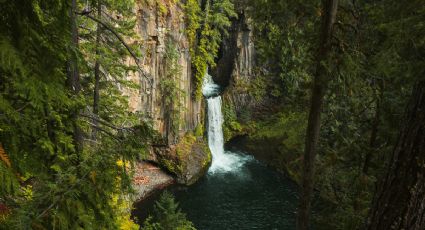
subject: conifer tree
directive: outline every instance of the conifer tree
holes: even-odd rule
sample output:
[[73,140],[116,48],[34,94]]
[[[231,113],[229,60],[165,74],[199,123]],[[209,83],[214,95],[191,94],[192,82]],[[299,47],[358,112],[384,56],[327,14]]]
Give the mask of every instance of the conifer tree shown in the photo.
[[[135,68],[126,63],[130,46],[122,43],[122,36],[133,35],[134,21],[132,15],[132,1],[107,1],[97,2],[108,14],[102,12],[102,22],[106,25],[114,23],[118,25],[116,31],[101,30],[100,37],[92,36],[96,32],[96,21],[89,20],[81,14],[88,6],[77,1],[22,1],[18,0],[1,4],[0,9],[4,13],[0,20],[0,83],[0,140],[1,144],[0,179],[0,205],[6,206],[9,214],[4,218],[0,218],[2,228],[11,229],[73,229],[77,228],[90,229],[116,229],[123,225],[133,226],[126,211],[127,202],[124,196],[131,193],[131,167],[133,162],[143,154],[153,132],[149,123],[138,116],[127,111],[127,102],[120,92],[120,87],[131,85],[124,80],[126,75]],[[93,76],[96,60],[99,64],[99,98],[98,116],[93,116]],[[91,140],[93,126],[98,130],[95,141]]]
[[145,221],[143,229],[152,230],[178,230],[182,229],[189,230],[195,230],[193,223],[187,220],[186,216],[181,210],[178,204],[170,192],[166,191],[162,193],[158,201],[155,202],[154,211],[154,215],[147,218],[147,220]]

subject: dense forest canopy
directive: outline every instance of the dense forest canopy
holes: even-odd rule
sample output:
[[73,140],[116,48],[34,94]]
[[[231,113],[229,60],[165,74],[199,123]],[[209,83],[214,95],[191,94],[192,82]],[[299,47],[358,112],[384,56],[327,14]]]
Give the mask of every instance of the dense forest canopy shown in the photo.
[[[6,229],[38,229],[53,228],[66,229],[77,228],[90,229],[101,228],[112,229],[131,224],[124,195],[131,191],[129,170],[130,164],[144,152],[145,146],[152,133],[149,123],[143,122],[137,114],[132,114],[127,111],[126,100],[118,89],[120,85],[127,84],[124,77],[130,71],[136,71],[135,67],[126,65],[124,58],[128,56],[122,42],[112,33],[96,22],[76,14],[83,9],[83,3],[63,1],[10,1],[2,3],[1,34],[1,150],[2,162],[0,170],[2,175],[1,188],[2,205],[6,205],[6,218],[11,211],[11,217],[5,220],[2,213],[2,221],[6,221]],[[90,9],[99,9],[96,17],[108,24],[114,24],[114,31],[122,36],[129,36],[133,35],[134,19],[131,8],[135,2],[129,1],[108,1],[90,2]],[[121,20],[109,16],[109,14],[123,15]],[[108,12],[103,14],[101,9]]]
[[[300,205],[297,212],[298,230],[307,229],[313,224],[318,229],[425,229],[424,208],[425,106],[425,3],[421,0],[402,1],[392,0],[367,1],[351,0],[204,0],[166,1],[102,0],[72,1],[56,0],[0,1],[0,229],[139,229],[130,216],[133,172],[135,163],[146,158],[152,145],[163,142],[147,112],[133,112],[128,109],[129,98],[122,89],[137,89],[141,86],[129,80],[128,76],[137,74],[153,85],[152,77],[141,64],[143,57],[138,36],[136,5],[147,8],[152,7],[164,18],[168,17],[167,6],[177,4],[183,13],[194,91],[186,92],[176,86],[182,69],[178,61],[179,53],[174,41],[167,39],[165,60],[166,80],[157,85],[164,94],[164,103],[174,134],[178,134],[183,122],[178,112],[186,109],[176,98],[189,93],[196,100],[203,100],[201,90],[203,79],[210,68],[215,68],[224,51],[223,46],[236,21],[246,17],[257,54],[253,77],[245,82],[231,82],[230,90],[246,93],[255,105],[261,105],[259,112],[247,107],[245,113],[237,112],[234,104],[223,102],[223,128],[226,141],[241,135],[256,141],[276,140],[276,160],[271,165],[283,171],[300,185]],[[145,222],[145,229],[195,229],[193,225],[179,209],[170,195],[166,194],[160,199],[155,216]],[[203,130],[198,126],[194,132],[202,136]]]
[[[425,35],[423,31],[424,7],[419,1],[400,2],[396,1],[324,1],[320,3],[316,1],[252,1],[255,9],[264,7],[264,11],[252,10],[253,20],[258,34],[257,41],[263,70],[268,70],[263,78],[265,92],[284,101],[283,110],[288,115],[283,115],[283,119],[294,113],[303,119],[307,119],[302,114],[311,113],[308,127],[321,124],[320,134],[302,136],[307,146],[316,137],[318,157],[310,156],[312,163],[304,165],[304,170],[314,171],[312,166],[316,165],[315,179],[306,180],[306,172],[300,175],[309,188],[314,181],[321,195],[334,204],[319,212],[317,221],[327,229],[358,229],[365,225],[369,206],[375,191],[374,183],[384,174],[400,130],[400,121],[404,120],[406,108],[414,86],[423,83],[424,47]],[[327,42],[321,37],[330,21],[326,17],[330,10],[334,11],[332,28]],[[318,103],[318,97],[324,97],[323,102],[322,118],[312,119],[312,113]],[[337,9],[332,9],[331,4],[336,4]],[[303,150],[296,149],[301,156]],[[307,221],[305,216],[299,222]],[[298,226],[303,230],[307,226]],[[423,154],[423,149],[416,154]],[[321,94],[316,90],[319,86]],[[305,199],[305,191],[301,199]]]

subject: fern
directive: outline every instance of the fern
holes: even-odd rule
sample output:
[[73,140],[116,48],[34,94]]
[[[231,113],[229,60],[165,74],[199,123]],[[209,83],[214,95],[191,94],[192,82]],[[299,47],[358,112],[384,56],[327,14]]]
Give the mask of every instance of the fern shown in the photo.
[[9,39],[3,36],[0,36],[0,68],[4,71],[10,73],[16,73],[24,75],[26,71],[22,61],[16,50],[10,43]]

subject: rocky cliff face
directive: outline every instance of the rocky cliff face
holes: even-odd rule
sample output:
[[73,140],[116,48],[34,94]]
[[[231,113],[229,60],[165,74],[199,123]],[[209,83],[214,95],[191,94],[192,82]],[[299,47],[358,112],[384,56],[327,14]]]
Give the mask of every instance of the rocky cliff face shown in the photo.
[[239,10],[238,17],[237,19],[233,20],[232,26],[229,32],[229,36],[224,39],[222,45],[219,59],[217,63],[217,67],[212,70],[212,74],[215,81],[222,85],[227,86],[223,96],[224,96],[225,103],[231,103],[237,114],[238,114],[254,106],[254,101],[248,92],[249,88],[249,85],[255,77],[254,72],[256,61],[256,54],[254,44],[254,37],[248,16],[247,18],[244,10]]
[[[178,136],[183,136],[187,131],[194,130],[196,126],[200,124],[202,119],[202,112],[201,101],[195,101],[192,96],[194,89],[193,81],[191,75],[191,62],[187,38],[184,32],[185,30],[184,15],[182,8],[170,1],[158,1],[152,4],[146,3],[139,3],[136,5],[137,15],[137,28],[138,40],[142,57],[141,64],[143,68],[153,80],[150,82],[139,74],[135,74],[128,77],[133,81],[141,86],[139,90],[128,90],[130,105],[130,110],[134,112],[141,112],[154,121],[154,127],[167,141],[167,143],[173,144],[178,141]],[[166,72],[166,49],[167,43],[173,43],[178,51],[178,63],[180,67],[180,72],[176,78],[175,86],[181,90],[178,100],[180,105],[179,110],[181,120],[177,136],[173,136],[170,125],[171,121],[167,121],[166,113],[166,109],[164,105],[164,92],[161,91],[160,86],[161,82],[167,77]]]
[[216,68],[212,69],[210,73],[213,77],[214,81],[226,87],[222,96],[223,101],[222,106],[222,110],[224,118],[223,129],[224,137],[226,141],[230,140],[232,137],[245,134],[244,125],[241,124],[251,119],[251,114],[258,110],[258,102],[253,97],[250,91],[256,78],[254,70],[256,65],[256,53],[254,43],[254,34],[249,17],[247,17],[244,9],[239,6],[238,13],[238,18],[234,19],[229,34],[223,41],[221,46]]
[[[224,40],[221,49],[220,58],[215,69],[211,71],[215,81],[223,85],[227,86],[222,96],[223,100],[222,109],[224,117],[223,130],[225,139],[227,143],[227,148],[233,148],[244,151],[253,155],[259,160],[273,167],[286,172],[289,176],[295,180],[299,179],[300,168],[298,163],[299,155],[294,153],[303,145],[297,142],[288,144],[286,140],[288,139],[287,133],[294,130],[290,125],[284,124],[276,124],[272,117],[276,115],[276,110],[281,102],[277,98],[272,98],[265,94],[255,98],[255,91],[268,90],[266,85],[261,82],[265,76],[259,76],[257,71],[260,65],[257,60],[257,54],[255,48],[255,37],[252,25],[250,20],[243,9],[240,9],[238,18],[234,20],[229,36]],[[281,135],[268,135],[267,131],[271,130],[276,126],[289,128]],[[288,120],[292,118],[287,118],[285,122],[292,123],[300,122],[297,120]],[[293,148],[295,143],[298,148]]]
[[[129,109],[133,112],[138,112],[153,121],[154,128],[162,137],[161,143],[156,143],[161,147],[154,147],[151,152],[149,160],[156,162],[166,168],[171,172],[176,174],[183,184],[194,180],[193,176],[199,173],[191,167],[186,167],[186,161],[196,166],[199,172],[208,166],[209,153],[208,148],[204,148],[205,144],[201,136],[190,143],[194,146],[185,148],[183,153],[177,153],[178,146],[185,137],[194,135],[188,133],[193,131],[198,127],[202,125],[203,113],[202,101],[197,101],[193,98],[194,86],[191,70],[191,58],[189,52],[188,42],[185,32],[184,10],[173,1],[161,0],[155,1],[138,1],[135,8],[137,17],[137,23],[136,27],[138,38],[134,38],[133,42],[139,44],[142,58],[139,63],[150,80],[143,76],[141,72],[128,75],[128,79],[139,85],[139,89],[122,89],[129,98]],[[171,60],[167,48],[171,43],[173,47],[174,57],[179,71],[167,69]],[[170,81],[170,74],[173,74],[172,83],[167,87],[173,87],[176,95],[172,96],[161,87],[166,81]],[[168,105],[172,99],[173,109]],[[178,116],[170,116],[170,113],[178,114]],[[135,62],[130,58],[128,62]]]

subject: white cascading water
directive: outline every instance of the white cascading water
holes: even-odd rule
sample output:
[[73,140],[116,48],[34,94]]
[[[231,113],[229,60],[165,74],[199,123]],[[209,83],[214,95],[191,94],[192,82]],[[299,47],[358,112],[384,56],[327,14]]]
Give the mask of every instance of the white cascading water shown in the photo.
[[212,154],[212,161],[211,165],[209,169],[209,173],[224,172],[228,172],[238,170],[247,160],[251,159],[250,157],[237,154],[224,150],[224,141],[223,134],[222,130],[223,118],[221,110],[221,97],[219,94],[220,90],[220,86],[214,83],[210,75],[206,74],[204,78],[202,93],[206,98],[208,110],[208,144]]

